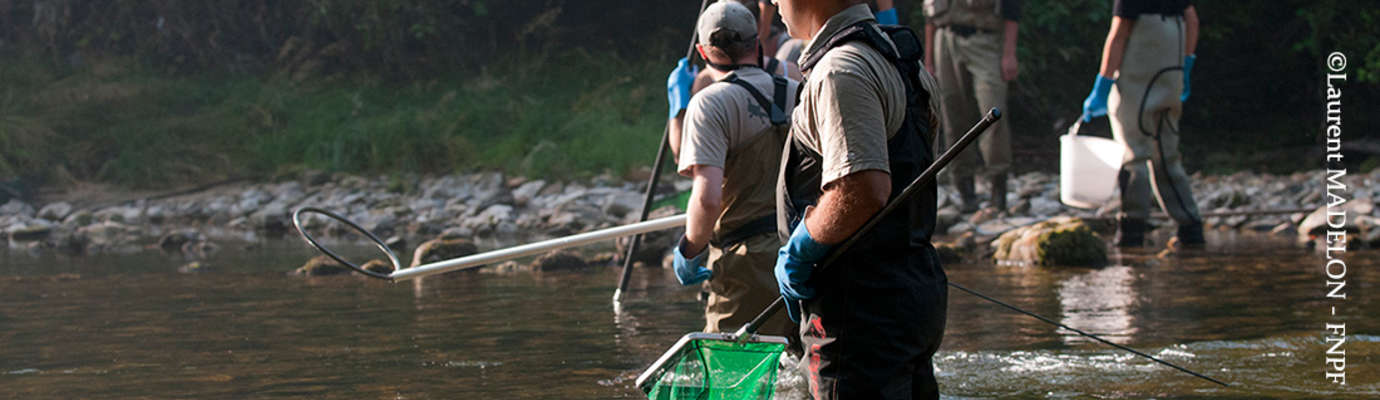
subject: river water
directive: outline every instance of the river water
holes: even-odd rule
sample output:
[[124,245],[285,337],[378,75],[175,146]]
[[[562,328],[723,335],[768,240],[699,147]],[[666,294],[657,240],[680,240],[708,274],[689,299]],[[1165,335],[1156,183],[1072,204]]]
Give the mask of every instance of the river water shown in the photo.
[[[668,270],[634,270],[633,288],[616,311],[609,301],[620,271],[603,267],[573,272],[464,272],[397,284],[349,276],[303,278],[284,274],[313,254],[292,237],[246,247],[228,245],[199,268],[182,267],[188,260],[153,252],[118,256],[66,257],[0,253],[0,395],[12,398],[205,398],[572,399],[638,398],[634,377],[681,335],[702,327],[697,288],[680,288]],[[1288,239],[1255,234],[1213,233],[1210,248],[1160,257],[1150,253],[1121,254],[1114,266],[1098,269],[1058,269],[967,264],[947,265],[951,281],[1232,384],[1226,389],[1081,337],[958,291],[951,291],[945,345],[935,360],[943,393],[950,398],[1380,398],[1380,334],[1376,252],[1348,252],[1347,301],[1327,301],[1322,256],[1293,246]],[[1336,386],[1324,380],[1324,322],[1346,322],[1347,387]],[[783,382],[800,382],[798,374],[787,373]]]

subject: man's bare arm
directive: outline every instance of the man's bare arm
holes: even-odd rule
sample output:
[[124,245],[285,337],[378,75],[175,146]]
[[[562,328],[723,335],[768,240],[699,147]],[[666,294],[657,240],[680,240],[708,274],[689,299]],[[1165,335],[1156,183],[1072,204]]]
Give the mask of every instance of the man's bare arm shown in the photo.
[[1185,42],[1184,55],[1186,56],[1195,53],[1199,34],[1199,17],[1195,7],[1191,5],[1184,10],[1185,30]]
[[712,236],[714,226],[722,211],[722,192],[723,172],[722,168],[702,165],[696,165],[692,167],[693,185],[688,205],[685,239],[685,247],[680,250],[688,257],[694,257],[706,248]]
[[1134,20],[1128,20],[1120,17],[1114,16],[1110,30],[1105,42],[1104,47],[1103,56],[1099,72],[1103,77],[1114,78],[1121,65],[1126,43],[1129,38],[1131,30],[1134,24]]
[[812,238],[819,243],[831,245],[841,243],[865,224],[870,218],[884,207],[891,192],[890,174],[879,170],[866,170],[844,176],[827,185],[816,206],[809,211],[804,220]]
[[926,22],[924,29],[924,44],[923,48],[924,56],[924,65],[926,69],[932,73],[934,73],[934,66],[933,55],[936,44],[934,40],[937,29],[936,25]]

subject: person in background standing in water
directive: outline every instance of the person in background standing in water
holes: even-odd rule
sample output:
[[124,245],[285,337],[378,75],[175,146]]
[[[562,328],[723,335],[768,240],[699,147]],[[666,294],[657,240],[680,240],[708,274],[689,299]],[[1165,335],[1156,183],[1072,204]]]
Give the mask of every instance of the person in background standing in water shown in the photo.
[[939,395],[931,358],[942,342],[946,314],[947,280],[930,240],[936,214],[936,186],[926,186],[866,233],[826,271],[815,265],[894,199],[934,161],[930,147],[938,125],[934,78],[921,68],[922,48],[918,34],[899,26],[884,31],[862,0],[775,0],[791,35],[808,41],[800,63],[806,73],[777,182],[778,233],[787,242],[778,252],[775,273],[789,316],[801,320],[802,364],[814,399],[937,399]]
[[[1021,0],[924,0],[926,47],[925,66],[937,77],[942,95],[943,143],[952,144],[990,108],[1007,109],[1008,83],[1018,76],[1017,45]],[[997,212],[1006,212],[1007,178],[1011,163],[1010,131],[1006,122],[997,122],[989,133],[980,138],[977,148],[968,148],[956,158],[947,173],[961,199],[961,212],[978,211],[978,201],[975,191],[974,175],[980,171],[990,185],[990,206]],[[979,156],[983,165],[979,166]]]
[[[760,65],[757,20],[741,3],[717,2],[705,9],[697,24],[699,52],[708,65],[707,72],[715,81],[688,100],[684,115],[684,131],[678,157],[678,173],[693,178],[685,236],[673,249],[675,274],[682,285],[695,285],[708,280],[709,297],[706,309],[706,332],[730,332],[747,323],[777,298],[772,269],[779,243],[776,233],[774,183],[798,82],[766,73]],[[761,327],[762,334],[788,336],[795,328],[784,315],[777,315]],[[672,83],[680,86],[671,93],[687,93],[691,74],[672,74]]]
[[1088,121],[1095,116],[1109,115],[1114,138],[1126,147],[1118,182],[1121,190],[1121,208],[1115,242],[1118,247],[1139,247],[1143,245],[1152,199],[1178,224],[1177,240],[1181,245],[1199,246],[1204,244],[1202,220],[1191,189],[1191,183],[1182,165],[1178,147],[1182,106],[1190,95],[1189,76],[1196,58],[1195,50],[1198,34],[1198,15],[1190,0],[1115,0],[1111,27],[1105,42],[1098,76],[1091,92],[1084,103],[1083,121]]

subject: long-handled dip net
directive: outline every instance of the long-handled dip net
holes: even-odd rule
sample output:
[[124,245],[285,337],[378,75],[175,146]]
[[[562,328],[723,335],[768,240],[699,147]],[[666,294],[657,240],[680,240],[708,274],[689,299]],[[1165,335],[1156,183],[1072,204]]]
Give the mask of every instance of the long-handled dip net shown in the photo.
[[753,335],[741,343],[733,339],[733,335],[718,333],[691,333],[684,336],[668,351],[637,379],[636,385],[653,400],[692,399],[708,400],[719,399],[770,399],[773,394],[780,357],[787,346],[787,338],[778,336]]

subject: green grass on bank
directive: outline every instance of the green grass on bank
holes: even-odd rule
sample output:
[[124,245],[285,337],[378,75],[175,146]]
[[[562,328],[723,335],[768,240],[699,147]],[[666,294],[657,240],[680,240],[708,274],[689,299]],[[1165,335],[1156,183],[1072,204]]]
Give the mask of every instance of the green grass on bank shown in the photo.
[[401,83],[335,76],[292,82],[282,78],[236,75],[168,77],[122,60],[99,60],[70,73],[60,73],[38,60],[0,64],[0,134],[0,176],[30,176],[56,183],[74,180],[108,181],[135,186],[155,186],[235,175],[266,175],[307,168],[358,173],[444,173],[476,169],[497,169],[530,176],[573,178],[608,171],[619,173],[651,161],[664,126],[663,65],[597,57],[577,51],[557,56],[527,58],[531,63],[500,63],[481,71],[460,72],[426,81]]
[[[296,82],[271,71],[260,75],[206,73],[169,75],[127,59],[88,59],[81,67],[54,67],[48,58],[4,55],[8,62],[0,63],[0,183],[19,176],[40,184],[60,186],[77,181],[111,182],[134,187],[154,187],[209,181],[232,176],[269,176],[309,169],[367,174],[446,173],[482,169],[555,179],[581,178],[608,171],[617,175],[648,164],[654,156],[664,124],[665,101],[662,88],[669,62],[660,59],[600,58],[577,49],[561,54],[530,54],[493,62],[485,70],[456,72],[419,81],[397,82],[326,74]],[[1205,112],[1185,116],[1182,149],[1188,170],[1219,174],[1243,170],[1282,173],[1321,167],[1312,139],[1311,117],[1285,113],[1253,114],[1207,100],[1193,104]],[[1015,146],[1025,150],[1015,169],[1057,171],[1058,129],[1049,129],[1055,116],[1014,103],[1010,113]],[[1380,162],[1353,156],[1354,167],[1375,168]]]

